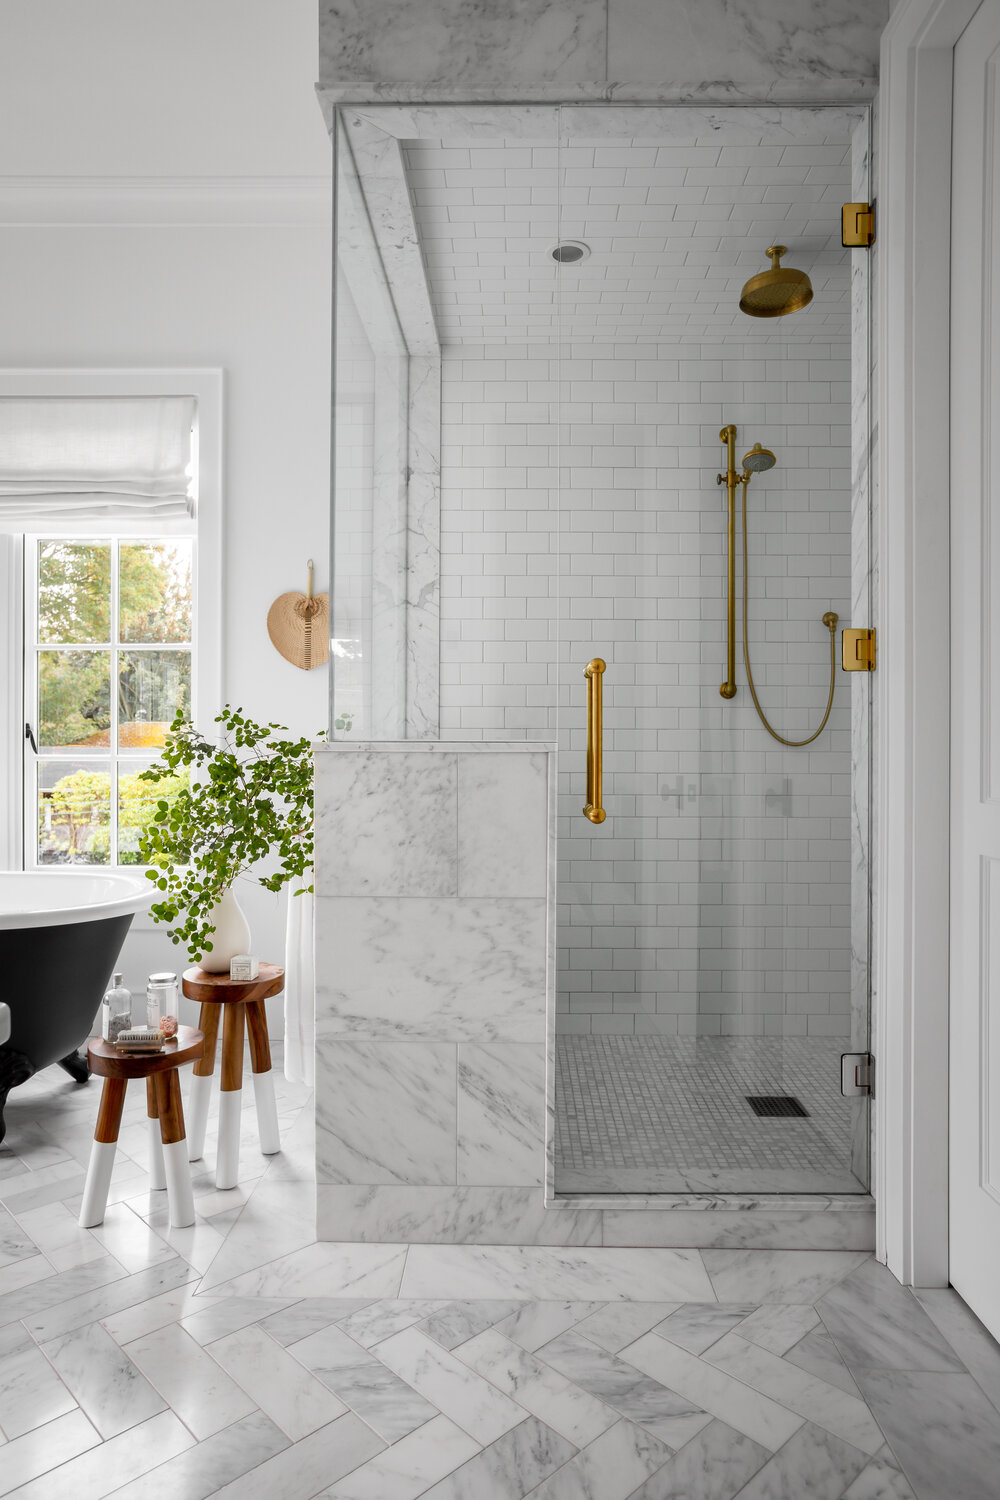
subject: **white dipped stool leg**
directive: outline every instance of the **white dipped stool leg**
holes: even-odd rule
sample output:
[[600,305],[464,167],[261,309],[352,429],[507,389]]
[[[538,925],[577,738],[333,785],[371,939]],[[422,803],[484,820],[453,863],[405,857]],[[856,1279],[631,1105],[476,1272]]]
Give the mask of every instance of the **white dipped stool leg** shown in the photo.
[[260,1147],[261,1153],[266,1155],[279,1153],[281,1148],[273,1076],[271,1069],[265,1072],[251,1074],[253,1078]]
[[182,1137],[179,1141],[162,1144],[162,1157],[164,1163],[170,1223],[172,1227],[188,1227],[196,1221],[189,1163],[187,1141]]
[[248,1001],[246,1008],[260,1146],[261,1153],[269,1155],[280,1152],[280,1139],[265,1006],[263,1001]]
[[155,1087],[171,1227],[186,1227],[194,1223],[195,1215],[180,1087],[176,1068],[155,1075]]
[[238,1186],[238,1171],[240,1148],[240,1135],[242,1104],[242,1090],[220,1092],[218,1142],[216,1176],[216,1187],[221,1190]]
[[93,1227],[104,1220],[125,1096],[126,1084],[124,1079],[105,1077],[79,1219],[80,1227]]
[[240,1143],[245,1008],[243,1002],[230,1002],[224,1007],[218,1147],[216,1177],[216,1185],[219,1190],[237,1187]]
[[201,1076],[194,1074],[191,1079],[188,1109],[188,1148],[190,1161],[198,1161],[203,1157],[210,1098],[213,1080],[211,1076]]
[[200,1160],[204,1154],[205,1136],[214,1069],[221,1008],[221,1004],[202,1001],[198,1026],[204,1037],[204,1048],[202,1058],[194,1064],[190,1087],[187,1126],[188,1130],[189,1160],[194,1161]]
[[117,1147],[116,1142],[100,1142],[95,1140],[92,1145],[79,1220],[80,1227],[93,1227],[103,1222]]
[[151,1075],[146,1081],[147,1099],[147,1118],[150,1185],[152,1190],[162,1190],[167,1186],[164,1170],[160,1127],[157,1110],[157,1103],[154,1079]]

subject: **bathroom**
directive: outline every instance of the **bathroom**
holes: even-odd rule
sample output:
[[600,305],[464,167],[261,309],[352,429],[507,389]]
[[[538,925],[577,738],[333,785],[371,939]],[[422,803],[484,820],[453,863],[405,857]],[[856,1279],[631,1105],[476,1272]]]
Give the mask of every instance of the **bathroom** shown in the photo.
[[[309,903],[299,902],[297,1001],[267,998],[281,1151],[261,1155],[247,1076],[230,1187],[213,1170],[220,1115],[212,1094],[205,1157],[190,1164],[195,1223],[175,1226],[148,1169],[146,1098],[129,1091],[104,1222],[78,1224],[99,1093],[48,1068],[11,1093],[1,1150],[0,1492],[298,1497],[548,1497],[993,1496],[1000,1422],[995,1187],[989,1176],[989,1056],[976,1061],[989,988],[989,745],[982,517],[941,497],[991,492],[978,377],[992,324],[978,297],[993,245],[983,214],[994,0],[763,0],[758,6],[571,0],[499,9],[444,0],[382,0],[375,6],[145,0],[128,26],[115,0],[52,0],[57,28],[14,0],[16,26],[3,72],[5,261],[15,298],[0,398],[153,372],[157,390],[203,378],[194,709],[207,724],[225,701],[329,743],[316,746],[315,1012],[307,985]],[[265,620],[276,595],[303,587],[308,557],[331,601],[331,669],[303,672],[275,652]],[[127,986],[182,961],[143,914],[121,950]],[[281,961],[286,904],[248,881],[242,894],[260,956]],[[2,674],[4,784],[14,806],[23,721],[16,665]],[[795,306],[775,318],[740,310],[776,257]],[[13,542],[0,535],[9,640],[20,627]],[[0,830],[6,868],[22,858],[9,817]]]

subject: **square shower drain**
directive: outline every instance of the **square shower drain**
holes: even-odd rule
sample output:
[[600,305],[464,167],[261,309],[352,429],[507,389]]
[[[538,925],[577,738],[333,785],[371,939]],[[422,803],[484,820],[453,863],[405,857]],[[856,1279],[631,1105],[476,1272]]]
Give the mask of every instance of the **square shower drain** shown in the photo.
[[780,1095],[766,1096],[744,1096],[756,1115],[762,1117],[808,1117],[809,1113],[795,1096],[784,1096]]

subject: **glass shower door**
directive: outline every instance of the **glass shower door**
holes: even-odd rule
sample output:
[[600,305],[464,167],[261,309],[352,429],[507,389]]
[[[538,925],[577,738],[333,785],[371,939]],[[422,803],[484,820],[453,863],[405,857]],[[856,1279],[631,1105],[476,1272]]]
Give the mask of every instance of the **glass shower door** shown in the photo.
[[[815,308],[768,324],[736,312],[740,283],[766,262],[743,226],[722,232],[718,208],[739,174],[766,223],[769,184],[783,207],[800,175],[804,214],[818,215],[809,170],[851,189],[852,143],[839,118],[801,147],[803,172],[778,171],[785,150],[734,121],[705,141],[674,111],[563,109],[559,240],[585,244],[585,259],[559,269],[559,987],[556,1046],[556,1187],[559,1192],[861,1193],[867,1191],[867,1100],[841,1096],[841,1053],[868,1049],[866,784],[869,686],[839,672],[839,627],[867,624],[867,575],[858,563],[868,524],[851,460],[851,264],[833,228],[808,250]],[[773,468],[754,458],[747,493],[747,634],[757,695],[774,728],[788,740],[806,739],[822,720],[831,683],[831,610],[838,616],[833,706],[823,731],[809,745],[789,746],[770,735],[753,705],[743,655],[742,485],[735,492],[735,695],[719,693],[729,676],[729,527],[724,430],[734,424],[736,467],[757,442],[776,456]],[[597,744],[592,682],[603,687],[603,822],[584,815]],[[584,672],[595,658],[607,664],[595,679]]]

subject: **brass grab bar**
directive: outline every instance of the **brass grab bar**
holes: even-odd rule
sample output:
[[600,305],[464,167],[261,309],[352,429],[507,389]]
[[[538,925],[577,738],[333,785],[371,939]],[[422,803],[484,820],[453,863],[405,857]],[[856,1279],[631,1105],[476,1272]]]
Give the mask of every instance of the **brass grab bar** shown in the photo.
[[602,792],[603,712],[602,677],[606,669],[606,662],[599,658],[593,658],[583,671],[587,681],[587,802],[582,811],[592,823],[601,824],[608,815],[601,804]]

